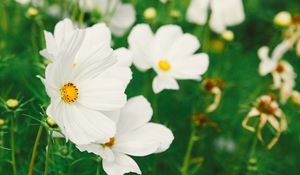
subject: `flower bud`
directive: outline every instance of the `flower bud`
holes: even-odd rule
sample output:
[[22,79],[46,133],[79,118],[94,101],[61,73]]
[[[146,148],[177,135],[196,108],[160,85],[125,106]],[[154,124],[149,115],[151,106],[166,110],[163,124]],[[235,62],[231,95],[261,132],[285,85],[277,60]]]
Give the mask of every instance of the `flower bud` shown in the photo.
[[284,27],[289,26],[291,24],[292,18],[290,13],[286,11],[281,11],[283,12],[280,12],[277,14],[276,15],[274,18],[274,20],[273,20],[276,25]]
[[0,118],[0,127],[1,127],[5,124],[5,120],[4,120]]
[[48,125],[49,126],[52,128],[53,128],[57,127],[57,123],[50,117],[47,117],[46,122]]
[[31,17],[33,17],[37,15],[38,15],[39,12],[38,9],[37,9],[33,7],[29,7],[27,11],[27,15]]
[[157,13],[155,8],[154,7],[150,7],[148,8],[144,11],[144,15],[143,13],[145,19],[148,20],[154,20],[152,19],[156,18]]
[[12,109],[15,108],[19,105],[19,101],[16,99],[10,99],[6,101],[7,108],[8,107]]
[[225,30],[224,33],[223,31],[221,35],[224,40],[228,41],[232,41],[234,38],[234,33],[233,32],[229,30]]
[[174,18],[177,18],[181,16],[180,12],[181,11],[177,10],[174,9],[170,11],[170,16]]

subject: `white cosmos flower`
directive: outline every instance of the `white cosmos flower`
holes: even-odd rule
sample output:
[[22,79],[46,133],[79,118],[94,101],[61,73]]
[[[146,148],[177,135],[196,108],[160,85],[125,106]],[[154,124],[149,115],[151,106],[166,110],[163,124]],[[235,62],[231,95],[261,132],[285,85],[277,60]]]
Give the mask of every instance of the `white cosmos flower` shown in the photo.
[[103,21],[105,21],[111,30],[113,34],[117,36],[121,36],[125,34],[131,26],[132,26],[136,19],[136,13],[134,8],[132,4],[126,3],[123,4],[121,0],[80,0],[80,4],[81,8],[87,11],[98,10],[101,14],[103,18]]
[[207,71],[209,62],[207,54],[203,53],[197,54],[193,54],[200,48],[200,44],[196,37],[190,34],[184,33],[180,27],[175,25],[166,25],[159,28],[155,35],[152,32],[149,25],[145,24],[141,24],[134,27],[129,36],[128,41],[130,50],[133,52],[134,56],[133,62],[136,67],[142,71],[145,71],[151,68],[154,69],[157,74],[153,81],[153,92],[158,93],[164,89],[180,89],[176,79],[181,80],[189,79],[196,80],[200,80],[202,75]]
[[269,54],[269,48],[266,46],[261,47],[258,51],[258,55],[261,61],[260,65],[259,66],[259,72],[261,76],[264,76],[270,73],[272,74],[273,80],[273,89],[279,89],[280,91],[280,97],[281,103],[285,103],[292,94],[295,86],[296,73],[294,71],[293,67],[286,61],[281,61],[282,56],[287,52],[290,47],[290,43],[288,41],[284,41],[278,45],[274,50],[271,55],[270,57]]
[[242,0],[192,0],[188,8],[187,13],[187,20],[190,22],[195,23],[199,25],[203,25],[208,21],[209,11],[211,11],[210,19],[209,24],[211,29],[216,32],[219,33],[225,31],[227,26],[231,26],[239,24],[244,21],[245,17],[244,11],[243,4]]
[[174,138],[172,132],[165,126],[158,124],[149,122],[152,116],[153,112],[149,102],[142,96],[138,96],[128,100],[127,104],[121,110],[110,113],[111,118],[117,123],[117,130],[115,136],[111,138],[109,142],[106,143],[96,142],[84,145],[76,145],[82,151],[87,151],[101,156],[103,160],[103,168],[108,175],[120,175],[131,172],[141,174],[141,171],[135,161],[127,155],[136,156],[145,156],[150,154],[162,152],[168,149]]
[[124,106],[126,102],[126,96],[124,93],[126,87],[131,77],[131,72],[129,68],[130,62],[130,52],[124,49],[121,49],[114,52],[110,47],[110,30],[103,24],[97,24],[89,28],[82,30],[71,28],[71,21],[67,19],[57,24],[55,28],[54,36],[50,33],[45,32],[47,48],[41,52],[45,56],[49,57],[53,62],[47,66],[45,74],[45,79],[41,79],[45,85],[47,93],[52,101],[47,109],[47,115],[52,117],[58,125],[65,136],[73,142],[79,144],[86,144],[95,141],[107,142],[109,138],[115,134],[115,123],[105,115],[103,111],[108,111],[117,110]]

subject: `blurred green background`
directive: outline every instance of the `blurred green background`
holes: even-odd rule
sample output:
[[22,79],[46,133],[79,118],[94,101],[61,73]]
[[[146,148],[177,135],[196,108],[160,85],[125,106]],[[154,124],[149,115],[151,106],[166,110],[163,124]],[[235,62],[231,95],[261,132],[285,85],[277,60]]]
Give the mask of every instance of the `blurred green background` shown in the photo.
[[[126,0],[134,5],[137,12],[137,23],[149,23],[154,31],[160,26],[170,23],[180,25],[185,32],[193,33],[197,36],[208,53],[210,58],[210,68],[203,78],[218,78],[223,80],[224,84],[222,100],[219,108],[208,116],[212,120],[218,125],[219,130],[209,126],[205,127],[196,127],[198,139],[195,143],[192,152],[192,163],[189,169],[189,174],[206,175],[242,175],[247,173],[267,175],[299,175],[300,151],[300,124],[299,107],[289,101],[282,109],[287,114],[288,130],[281,137],[278,142],[272,150],[267,150],[264,145],[258,143],[255,155],[257,171],[249,172],[248,168],[249,154],[255,134],[245,130],[240,124],[258,96],[271,92],[270,87],[272,83],[271,76],[260,77],[258,73],[259,60],[257,54],[257,49],[264,45],[274,48],[282,39],[281,29],[273,24],[273,17],[280,11],[286,10],[293,14],[300,13],[300,0],[244,0],[246,19],[242,24],[229,28],[236,34],[233,42],[226,42],[217,34],[211,33],[208,41],[203,42],[204,34],[207,30],[207,26],[199,26],[185,22],[185,13],[190,0],[174,0],[164,5],[157,0]],[[45,7],[39,8],[39,15],[32,17],[26,15],[29,6],[23,6],[12,0],[0,0],[0,98],[5,101],[10,98],[15,98],[24,102],[30,100],[17,115],[15,133],[17,168],[20,175],[27,174],[33,145],[40,123],[32,118],[41,120],[43,116],[40,114],[46,107],[49,101],[42,84],[36,75],[43,75],[44,69],[44,60],[38,51],[45,47],[41,27],[52,32],[55,24],[64,17],[52,17],[43,12]],[[144,94],[151,103],[155,111],[156,121],[170,127],[174,133],[175,139],[170,148],[164,153],[138,158],[134,158],[140,166],[144,175],[175,175],[180,174],[179,170],[182,165],[192,127],[192,115],[196,112],[204,112],[205,107],[212,102],[212,96],[203,90],[201,82],[189,81],[180,81],[180,91],[165,91],[155,96],[151,90],[151,82],[155,72],[142,73],[132,66],[133,78],[127,90],[128,97]],[[98,167],[102,170],[96,156],[91,154],[79,152],[72,143],[67,143],[62,139],[53,139],[49,168],[49,174],[58,175],[93,175]],[[8,128],[10,115],[4,108],[0,108],[0,118],[5,120],[6,125],[0,127],[0,175],[7,175],[12,174],[11,166],[9,162],[11,151],[5,148],[10,148],[10,132]],[[47,133],[44,128],[38,150],[33,174],[43,174],[45,158],[45,148],[47,144]],[[291,51],[283,57],[292,64],[297,74],[300,75],[300,58]],[[150,6],[157,10],[157,17],[152,21],[144,20],[143,11]],[[127,34],[123,37],[113,37],[114,48],[127,47]],[[217,40],[225,45],[221,51],[216,51],[213,43]],[[172,10],[180,11],[180,16],[176,18],[169,16]],[[71,14],[73,4],[69,2],[64,9]],[[49,1],[50,4],[65,5],[64,1]],[[90,16],[86,15],[85,21],[90,21]],[[299,83],[295,89],[300,90]],[[277,90],[272,92],[278,94]],[[266,128],[266,133],[270,131]]]

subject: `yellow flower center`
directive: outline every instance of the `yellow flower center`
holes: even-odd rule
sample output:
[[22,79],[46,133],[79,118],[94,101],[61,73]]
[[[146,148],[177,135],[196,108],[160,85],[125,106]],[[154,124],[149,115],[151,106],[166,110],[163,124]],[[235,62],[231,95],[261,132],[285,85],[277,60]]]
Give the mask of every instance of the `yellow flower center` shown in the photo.
[[110,138],[108,142],[104,144],[101,144],[102,147],[107,147],[111,148],[115,143],[115,137],[111,137],[113,138]]
[[170,63],[166,60],[163,60],[159,61],[158,65],[161,70],[164,71],[168,71],[172,68],[171,67]]
[[78,98],[78,90],[76,86],[72,83],[68,83],[66,84],[60,89],[61,95],[62,100],[67,103],[71,103],[75,102]]

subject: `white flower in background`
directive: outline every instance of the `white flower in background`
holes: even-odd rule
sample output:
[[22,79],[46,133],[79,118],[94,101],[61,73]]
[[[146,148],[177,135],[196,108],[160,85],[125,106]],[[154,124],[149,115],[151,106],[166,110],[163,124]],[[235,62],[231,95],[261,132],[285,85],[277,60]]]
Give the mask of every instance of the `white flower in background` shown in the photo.
[[211,11],[209,22],[210,28],[214,31],[218,33],[225,31],[228,26],[231,26],[239,24],[244,21],[245,17],[244,11],[243,4],[242,0],[192,0],[188,8],[187,13],[187,20],[190,22],[195,23],[199,25],[203,25],[208,21],[209,11]]
[[[264,95],[259,98],[258,99],[256,104],[250,111],[243,121],[242,126],[246,129],[252,132],[255,132],[257,128],[257,136],[259,140],[263,142],[262,130],[264,126],[268,123],[275,129],[276,133],[272,140],[271,140],[267,146],[269,150],[270,149],[276,144],[282,132],[286,130],[287,128],[287,123],[286,118],[275,99],[275,96],[271,95]],[[255,126],[250,126],[249,124],[249,120],[253,118],[258,116],[259,120],[257,127]]]
[[[115,123],[105,115],[104,111],[118,110],[126,104],[126,96],[124,92],[127,84],[131,78],[131,72],[128,66],[130,63],[129,59],[130,53],[123,49],[114,52],[110,47],[111,38],[109,29],[103,24],[97,24],[84,30],[74,29],[70,20],[66,19],[57,24],[55,28],[54,36],[50,33],[45,32],[47,49],[40,52],[45,56],[51,59],[52,63],[47,66],[45,74],[45,79],[41,79],[45,85],[47,93],[52,101],[47,109],[47,115],[52,117],[58,125],[65,136],[73,142],[79,144],[86,144],[94,141],[107,142],[115,133]],[[118,61],[122,55],[124,56],[124,60]]]
[[16,0],[16,2],[21,3],[19,4],[26,5],[32,3],[32,5],[37,6],[42,6],[43,4],[43,0]]
[[214,144],[215,142],[215,146],[218,151],[222,151],[230,153],[234,152],[236,149],[236,144],[233,139],[222,137],[217,137],[219,138],[215,139]]
[[174,138],[174,137],[170,129],[160,124],[153,123],[149,122],[152,116],[153,112],[149,102],[142,96],[138,96],[128,100],[127,104],[119,111],[112,112],[110,113],[111,117],[117,124],[117,130],[115,136],[111,137],[108,143],[96,142],[83,145],[76,145],[82,151],[87,151],[99,155],[103,160],[102,162],[104,171],[109,175],[120,175],[131,172],[141,174],[141,170],[133,159],[127,155],[136,156],[144,156],[156,153],[162,152],[168,149]]
[[269,54],[269,48],[266,46],[261,47],[258,51],[258,55],[261,61],[260,65],[259,66],[259,72],[261,76],[264,76],[270,73],[272,74],[273,80],[273,89],[279,89],[280,91],[280,95],[281,103],[286,103],[286,102],[292,94],[293,90],[295,86],[296,73],[295,73],[293,68],[288,62],[284,61],[280,61],[280,60],[284,54],[290,47],[290,43],[288,41],[284,41],[278,45],[274,50],[271,55],[270,57]]
[[196,37],[190,34],[184,34],[179,26],[173,25],[166,25],[159,28],[155,35],[152,32],[149,25],[145,24],[141,24],[134,27],[129,36],[128,41],[130,50],[133,52],[134,56],[133,62],[136,67],[142,71],[145,71],[151,68],[158,74],[153,81],[152,87],[154,92],[157,93],[165,89],[171,89],[178,90],[179,86],[176,80],[184,80],[188,79],[195,80],[200,80],[202,75],[207,71],[209,63],[208,57],[206,53],[194,54],[199,48],[200,44]]
[[136,19],[136,13],[134,8],[132,4],[126,3],[122,3],[122,1],[120,0],[80,0],[80,5],[83,10],[88,11],[96,10],[100,12],[102,16],[102,20],[107,23],[108,26],[111,30],[113,34],[117,36],[121,36],[125,34],[128,30],[134,23]]
[[169,1],[167,0],[160,0],[161,3],[167,3]]

